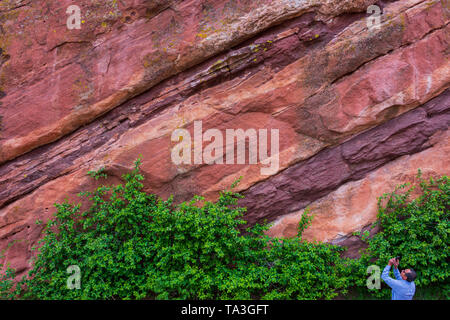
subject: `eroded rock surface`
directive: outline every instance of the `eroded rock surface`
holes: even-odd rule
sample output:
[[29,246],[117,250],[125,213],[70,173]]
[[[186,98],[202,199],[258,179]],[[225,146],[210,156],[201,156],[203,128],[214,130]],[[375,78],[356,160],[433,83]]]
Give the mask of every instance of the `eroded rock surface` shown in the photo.
[[[21,273],[29,268],[30,249],[40,237],[41,227],[34,223],[37,219],[46,220],[56,211],[52,204],[68,197],[75,202],[79,191],[95,188],[96,183],[85,172],[105,167],[112,184],[131,168],[133,161],[142,153],[146,190],[165,198],[173,194],[177,202],[187,200],[197,193],[213,200],[239,177],[243,177],[238,189],[247,197],[240,203],[247,207],[246,219],[251,223],[266,221],[275,222],[268,234],[287,237],[295,235],[299,217],[307,205],[317,216],[304,236],[324,241],[352,243],[351,233],[369,225],[376,218],[376,198],[399,184],[413,179],[419,167],[428,175],[449,175],[448,151],[450,114],[449,18],[449,1],[298,0],[148,1],[78,1],[82,14],[82,28],[68,31],[66,9],[72,1],[9,1],[0,2],[0,250],[5,249],[6,259]],[[279,168],[270,176],[261,174],[261,164],[214,164],[176,165],[171,161],[172,133],[177,127],[193,131],[194,121],[202,121],[203,129],[279,129]],[[383,9],[380,29],[368,30],[366,8],[375,3]]]

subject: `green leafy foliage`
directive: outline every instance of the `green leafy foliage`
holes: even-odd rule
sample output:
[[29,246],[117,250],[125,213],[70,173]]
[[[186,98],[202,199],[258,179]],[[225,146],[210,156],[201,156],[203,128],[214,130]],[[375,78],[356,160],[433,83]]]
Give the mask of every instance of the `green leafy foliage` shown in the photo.
[[[4,264],[0,262],[0,300],[10,300],[15,298],[18,294],[15,289],[15,284],[14,280],[16,276],[15,269],[11,268],[9,263]],[[0,260],[5,259],[4,254],[16,241],[13,241],[8,244],[6,248],[0,252]]]
[[[13,299],[15,295],[13,291],[14,282],[15,274],[15,270],[8,266],[7,266],[3,274],[1,272],[0,275],[0,300],[6,300]],[[4,265],[0,264],[0,270],[4,269]]]
[[[449,220],[450,202],[449,178],[445,176],[437,180],[431,178],[427,181],[423,180],[419,169],[418,179],[419,177],[420,196],[413,200],[409,199],[416,186],[408,188],[409,184],[404,184],[397,187],[392,193],[388,193],[379,198],[378,204],[379,210],[377,222],[381,230],[371,238],[366,240],[368,244],[368,248],[359,261],[356,273],[361,280],[365,268],[371,264],[377,264],[382,270],[390,258],[401,255],[399,269],[413,268],[417,272],[416,287],[419,292],[420,288],[431,287],[442,293],[445,298],[449,298],[450,288],[448,280],[450,274],[449,265],[449,242],[450,224]],[[371,291],[375,296],[385,298],[390,297],[390,289],[384,285],[382,290]],[[359,286],[364,287],[363,282],[359,280]]]
[[[367,233],[359,234],[369,245],[360,259],[345,259],[340,256],[345,248],[325,243],[309,242],[302,239],[302,234],[314,218],[305,210],[298,225],[298,236],[290,239],[271,238],[264,233],[270,226],[257,224],[242,231],[246,222],[243,218],[246,209],[236,205],[242,196],[229,190],[223,191],[217,201],[211,203],[196,195],[191,201],[175,205],[172,198],[165,201],[143,191],[142,176],[139,170],[140,158],[131,172],[123,176],[124,184],[98,187],[95,191],[81,193],[91,204],[87,210],[81,210],[81,205],[65,202],[55,205],[57,209],[55,217],[46,223],[32,271],[13,289],[14,270],[8,269],[0,279],[0,298],[51,299],[310,299],[330,299],[347,294],[350,287],[366,294],[367,265],[378,264],[382,269],[389,258],[402,254],[401,266],[414,268],[418,272],[417,287],[437,285],[448,291],[448,231],[449,194],[447,177],[421,184],[423,195],[415,200],[409,201],[410,191],[398,193],[405,185],[379,199],[378,223],[382,230],[371,239]],[[69,289],[67,268],[73,265],[80,267],[81,289]],[[373,297],[389,298],[390,289],[371,290]],[[106,177],[106,173],[102,170],[89,173],[93,178]]]
[[101,178],[107,178],[107,174],[105,172],[105,168],[100,168],[99,170],[95,171],[88,171],[87,174],[96,180],[100,179]]
[[[79,195],[88,198],[92,204],[88,210],[82,212],[79,204],[62,203],[56,204],[57,212],[54,219],[47,222],[38,255],[28,277],[20,283],[22,298],[35,299],[140,299],[145,298],[168,299],[250,299],[254,298],[277,299],[327,299],[335,297],[337,290],[345,287],[343,270],[340,266],[339,247],[326,244],[303,242],[300,237],[284,240],[271,238],[263,233],[269,226],[256,225],[241,232],[241,226],[247,222],[242,219],[245,209],[237,206],[240,195],[231,191],[223,191],[216,202],[209,202],[196,195],[192,201],[174,205],[171,197],[166,202],[142,191],[143,176],[139,173],[140,159],[138,159],[132,172],[123,176],[125,185],[101,186],[93,192],[84,192]],[[67,268],[72,265],[78,265],[81,271],[81,289],[67,289],[68,276]],[[299,231],[303,231],[311,221],[306,211],[299,225]],[[95,178],[106,173],[102,172],[89,173]]]

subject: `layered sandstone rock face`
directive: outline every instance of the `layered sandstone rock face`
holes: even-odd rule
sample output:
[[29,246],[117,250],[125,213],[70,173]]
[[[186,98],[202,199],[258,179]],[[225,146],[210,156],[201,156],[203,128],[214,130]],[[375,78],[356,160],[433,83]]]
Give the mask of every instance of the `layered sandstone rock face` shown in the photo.
[[[79,202],[76,193],[97,186],[86,172],[104,167],[109,175],[107,183],[117,183],[141,153],[146,190],[167,198],[172,193],[177,201],[187,200],[197,193],[212,201],[242,175],[238,189],[246,196],[240,204],[248,208],[245,218],[251,223],[273,221],[269,235],[287,237],[296,235],[297,224],[304,209],[309,206],[316,217],[304,236],[310,239],[357,245],[351,234],[368,226],[376,219],[377,198],[398,184],[413,180],[419,167],[426,176],[449,175],[450,72],[449,57],[449,2],[412,0],[386,1],[360,0],[191,0],[75,1],[81,10],[81,29],[67,29],[67,9],[74,1],[10,0],[0,2],[0,250],[4,250],[6,259],[21,273],[29,268],[30,249],[39,239],[42,229],[35,221],[48,219],[55,211],[53,203],[66,199]],[[196,122],[201,122],[203,130],[252,129],[279,130],[279,164],[269,176],[262,173],[263,164],[174,164],[170,153],[178,142],[171,141],[173,131],[182,127],[192,133]],[[382,8],[380,28],[368,28],[366,10],[372,3]]]

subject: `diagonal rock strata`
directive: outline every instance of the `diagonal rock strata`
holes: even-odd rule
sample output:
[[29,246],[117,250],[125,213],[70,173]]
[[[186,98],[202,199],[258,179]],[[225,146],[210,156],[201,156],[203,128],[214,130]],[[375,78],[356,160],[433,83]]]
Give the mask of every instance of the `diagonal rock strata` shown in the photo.
[[[275,222],[271,235],[290,236],[304,207],[310,204],[318,214],[316,222],[308,231],[308,237],[328,241],[346,241],[348,234],[370,223],[374,216],[373,200],[383,191],[383,181],[406,182],[420,165],[433,174],[449,174],[444,155],[448,143],[450,66],[448,60],[449,14],[445,1],[378,1],[383,8],[381,29],[368,31],[364,11],[373,1],[239,1],[161,1],[151,2],[138,0],[130,4],[114,6],[111,0],[103,3],[114,15],[103,16],[103,8],[93,7],[87,26],[78,33],[67,33],[60,21],[64,2],[50,2],[38,9],[39,2],[22,1],[18,6],[0,5],[1,40],[0,139],[0,250],[9,247],[6,259],[21,271],[27,270],[31,247],[40,237],[41,227],[34,224],[35,219],[47,220],[54,211],[52,204],[66,198],[77,202],[76,193],[97,186],[85,172],[105,167],[109,175],[108,183],[117,183],[138,155],[142,154],[146,190],[165,198],[174,193],[176,201],[188,200],[197,193],[213,201],[221,189],[228,188],[237,177],[244,176],[238,188],[248,196],[242,204],[248,206],[247,218],[251,224],[266,219]],[[261,165],[175,165],[171,160],[171,133],[179,127],[192,131],[194,121],[202,121],[204,129],[280,129],[280,167],[273,176],[260,175]],[[45,18],[50,27],[34,26],[30,13],[39,21]],[[11,21],[24,22],[24,35],[14,34],[19,26]],[[402,166],[409,170],[402,176]]]
[[[2,12],[2,20],[14,20],[20,22],[12,25],[3,41],[3,50],[8,51],[11,57],[9,63],[2,71],[2,78],[8,77],[8,81],[3,81],[3,91],[8,94],[3,100],[7,112],[3,115],[7,124],[4,129],[1,144],[0,163],[12,159],[39,146],[52,142],[82,126],[134,96],[154,86],[165,79],[207,59],[231,46],[235,45],[272,26],[315,9],[325,18],[333,17],[342,13],[363,10],[375,0],[344,1],[331,0],[326,2],[315,0],[292,1],[288,0],[271,1],[267,0],[235,2],[229,1],[203,5],[201,0],[187,2],[173,1],[169,6],[171,10],[162,10],[165,3],[147,8],[153,14],[136,15],[132,18],[126,13],[133,12],[133,8],[123,7],[120,2],[109,0],[100,5],[91,4],[86,0],[78,2],[80,6],[89,8],[95,13],[87,17],[91,20],[79,33],[70,33],[60,21],[66,20],[64,3],[39,0],[23,6],[7,8],[7,12]],[[16,107],[33,116],[32,120],[18,118],[13,114]],[[138,0],[134,13],[139,12],[148,4],[143,0]],[[24,53],[28,57],[27,64],[20,60]],[[48,83],[55,89],[49,97]],[[43,22],[41,28],[35,29],[35,22]],[[21,86],[30,87],[25,93],[21,90]],[[25,27],[25,32],[20,31],[20,25]],[[54,28],[44,27],[46,22]],[[61,110],[57,116],[53,109]],[[64,49],[70,44],[69,51]]]
[[[312,155],[323,147],[338,143],[353,134],[384,121],[424,102],[448,86],[448,64],[444,63],[443,52],[448,44],[443,37],[444,30],[436,29],[445,22],[441,19],[433,19],[431,23],[425,19],[420,20],[425,25],[420,33],[415,32],[414,37],[426,37],[418,42],[408,45],[414,38],[407,34],[401,48],[361,66],[362,61],[373,59],[373,54],[365,48],[367,41],[375,37],[390,41],[392,25],[403,22],[401,16],[385,26],[389,28],[367,38],[354,37],[354,45],[347,43],[348,30],[341,35],[345,39],[328,44],[331,36],[354,19],[324,27],[314,22],[312,16],[301,17],[286,26],[255,39],[255,43],[266,44],[267,38],[276,39],[265,53],[262,44],[258,53],[251,44],[235,50],[221,58],[184,75],[180,75],[141,96],[131,100],[96,122],[90,124],[64,139],[1,166],[0,171],[4,189],[0,191],[0,205],[9,203],[49,181],[78,169],[80,165],[88,168],[94,157],[98,159],[99,152],[94,150],[100,148],[100,153],[113,159],[103,163],[126,162],[119,159],[124,151],[128,155],[131,148],[139,148],[138,136],[148,146],[170,144],[169,134],[181,121],[186,127],[193,121],[209,114],[208,125],[213,127],[231,121],[237,126],[241,117],[260,114],[268,119],[275,118],[277,127],[287,127],[283,137],[298,134],[298,143],[284,139],[286,156],[282,161],[281,169]],[[308,69],[319,59],[327,59],[331,52],[341,61],[352,55],[357,56],[351,69],[333,64],[324,68],[321,81],[312,87],[311,75],[318,79],[317,71]],[[153,188],[165,195],[175,191],[170,185],[195,184],[195,166],[193,178],[184,182],[182,177],[177,177],[173,167],[167,167],[169,175]],[[253,171],[246,174],[237,168],[227,173],[225,178],[218,176],[213,184],[207,187],[208,191],[212,195],[228,185],[240,175],[254,175]],[[411,9],[401,7],[400,13],[408,12],[413,21],[425,14],[439,17],[439,2],[435,6],[422,8],[420,3]],[[303,41],[295,39],[306,31],[323,32],[324,41],[308,52]],[[417,62],[409,58],[416,56],[429,47],[435,48],[432,62]],[[262,51],[265,63],[257,68],[247,62],[260,57]],[[426,85],[416,80],[425,77],[433,82],[432,90],[428,90]],[[244,189],[265,177],[256,177],[241,185]],[[169,158],[167,153],[158,160],[147,160],[153,163],[162,161],[167,162]],[[237,83],[225,96],[222,92],[232,82]],[[216,89],[207,89],[208,79],[216,82]],[[149,132],[146,128],[155,124],[165,130],[153,130]],[[364,24],[359,22],[350,29],[365,28]],[[389,52],[394,47],[383,44],[384,52]],[[298,34],[285,35],[298,28]],[[257,69],[242,75],[249,67]],[[205,192],[204,186],[192,192]],[[284,61],[286,66],[280,70],[280,61]],[[384,69],[386,65],[394,66],[390,71]],[[145,130],[146,136],[134,134]],[[223,74],[236,73],[235,78]],[[352,46],[361,50],[352,53]],[[393,77],[396,73],[401,74],[401,78]],[[319,86],[325,88],[315,93]],[[286,92],[293,98],[286,99]],[[193,194],[185,194],[185,200]],[[268,80],[266,75],[274,72]],[[131,137],[131,146],[126,142]],[[296,86],[286,85],[286,81]],[[376,91],[375,100],[371,97]],[[250,125],[244,121],[243,126]],[[396,27],[392,30],[402,30]]]
[[261,222],[266,219],[271,221],[278,216],[302,209],[311,203],[335,190],[340,186],[348,182],[362,179],[370,172],[402,155],[413,154],[424,150],[432,146],[431,138],[439,131],[448,131],[450,124],[450,89],[446,91],[426,104],[359,135],[335,147],[323,150],[309,159],[292,166],[277,175],[255,185],[244,192],[245,198],[239,204],[248,208],[246,218],[250,223]]

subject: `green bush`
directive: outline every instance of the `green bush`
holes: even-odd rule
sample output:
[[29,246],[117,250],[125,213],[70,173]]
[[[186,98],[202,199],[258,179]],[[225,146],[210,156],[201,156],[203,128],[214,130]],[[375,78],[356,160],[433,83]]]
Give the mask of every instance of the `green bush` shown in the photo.
[[[14,294],[13,290],[15,274],[15,270],[7,266],[4,274],[0,274],[0,300],[6,300],[13,299],[15,295]],[[4,265],[0,263],[0,270],[4,269]],[[0,259],[2,258],[0,255]]]
[[[429,181],[423,180],[419,169],[418,179],[421,191],[420,196],[413,200],[410,199],[411,193],[417,186],[413,186],[408,188],[409,184],[400,185],[391,193],[384,194],[378,201],[379,211],[376,224],[380,226],[380,231],[367,241],[368,247],[359,261],[358,270],[354,274],[359,274],[358,283],[361,287],[366,286],[362,274],[369,264],[377,264],[383,270],[390,258],[401,255],[399,269],[413,268],[417,272],[416,287],[416,292],[423,288],[430,287],[442,293],[442,297],[449,298],[450,289],[448,278],[450,274],[449,265],[449,242],[450,224],[449,220],[450,200],[449,178],[445,176],[435,181],[432,177]],[[380,298],[390,298],[390,288],[384,285],[382,290],[372,290],[371,293]]]
[[[263,233],[269,226],[256,225],[242,233],[239,227],[246,223],[242,218],[245,209],[235,206],[241,195],[228,191],[222,192],[217,202],[205,202],[200,196],[176,206],[170,197],[166,202],[142,191],[142,176],[139,172],[139,158],[132,173],[124,175],[125,185],[102,186],[93,192],[81,193],[93,203],[87,211],[80,212],[80,206],[66,202],[56,205],[57,211],[55,218],[47,223],[34,267],[20,285],[23,290],[20,297],[30,299],[140,299],[145,298],[168,299],[329,299],[335,296],[338,290],[345,288],[345,270],[340,264],[339,252],[343,249],[329,244],[308,243],[301,240],[301,232],[309,225],[311,218],[305,213],[299,225],[300,235],[294,239],[282,240],[269,237]],[[81,271],[81,289],[67,289],[67,268],[72,265],[78,265]],[[88,172],[93,178],[105,177],[105,172]]]
[[[344,248],[326,243],[310,242],[301,239],[302,232],[310,225],[312,218],[306,209],[298,225],[298,236],[290,239],[271,238],[263,233],[270,226],[257,224],[243,231],[245,208],[238,207],[237,202],[242,196],[229,190],[222,192],[217,202],[209,202],[196,195],[192,201],[174,205],[172,198],[165,201],[143,191],[142,176],[139,171],[140,159],[138,159],[132,172],[123,176],[124,184],[113,186],[102,185],[94,191],[81,193],[92,205],[83,213],[80,204],[58,203],[55,217],[47,222],[33,268],[13,290],[13,270],[9,269],[0,279],[0,298],[49,299],[308,299],[330,299],[347,294],[349,288],[357,288],[366,295],[367,265],[376,264],[383,268],[389,258],[402,254],[401,266],[414,268],[418,275],[416,282],[418,287],[434,285],[448,292],[448,272],[449,193],[447,177],[420,184],[424,195],[409,202],[410,190],[402,194],[397,193],[404,185],[379,199],[378,223],[382,230],[372,238],[363,235],[369,246],[360,259],[345,259],[340,256]],[[81,272],[81,289],[68,289],[68,266],[77,265]],[[382,290],[373,290],[374,297],[388,298],[391,292],[384,286]],[[107,177],[103,169],[89,174],[96,179]]]

